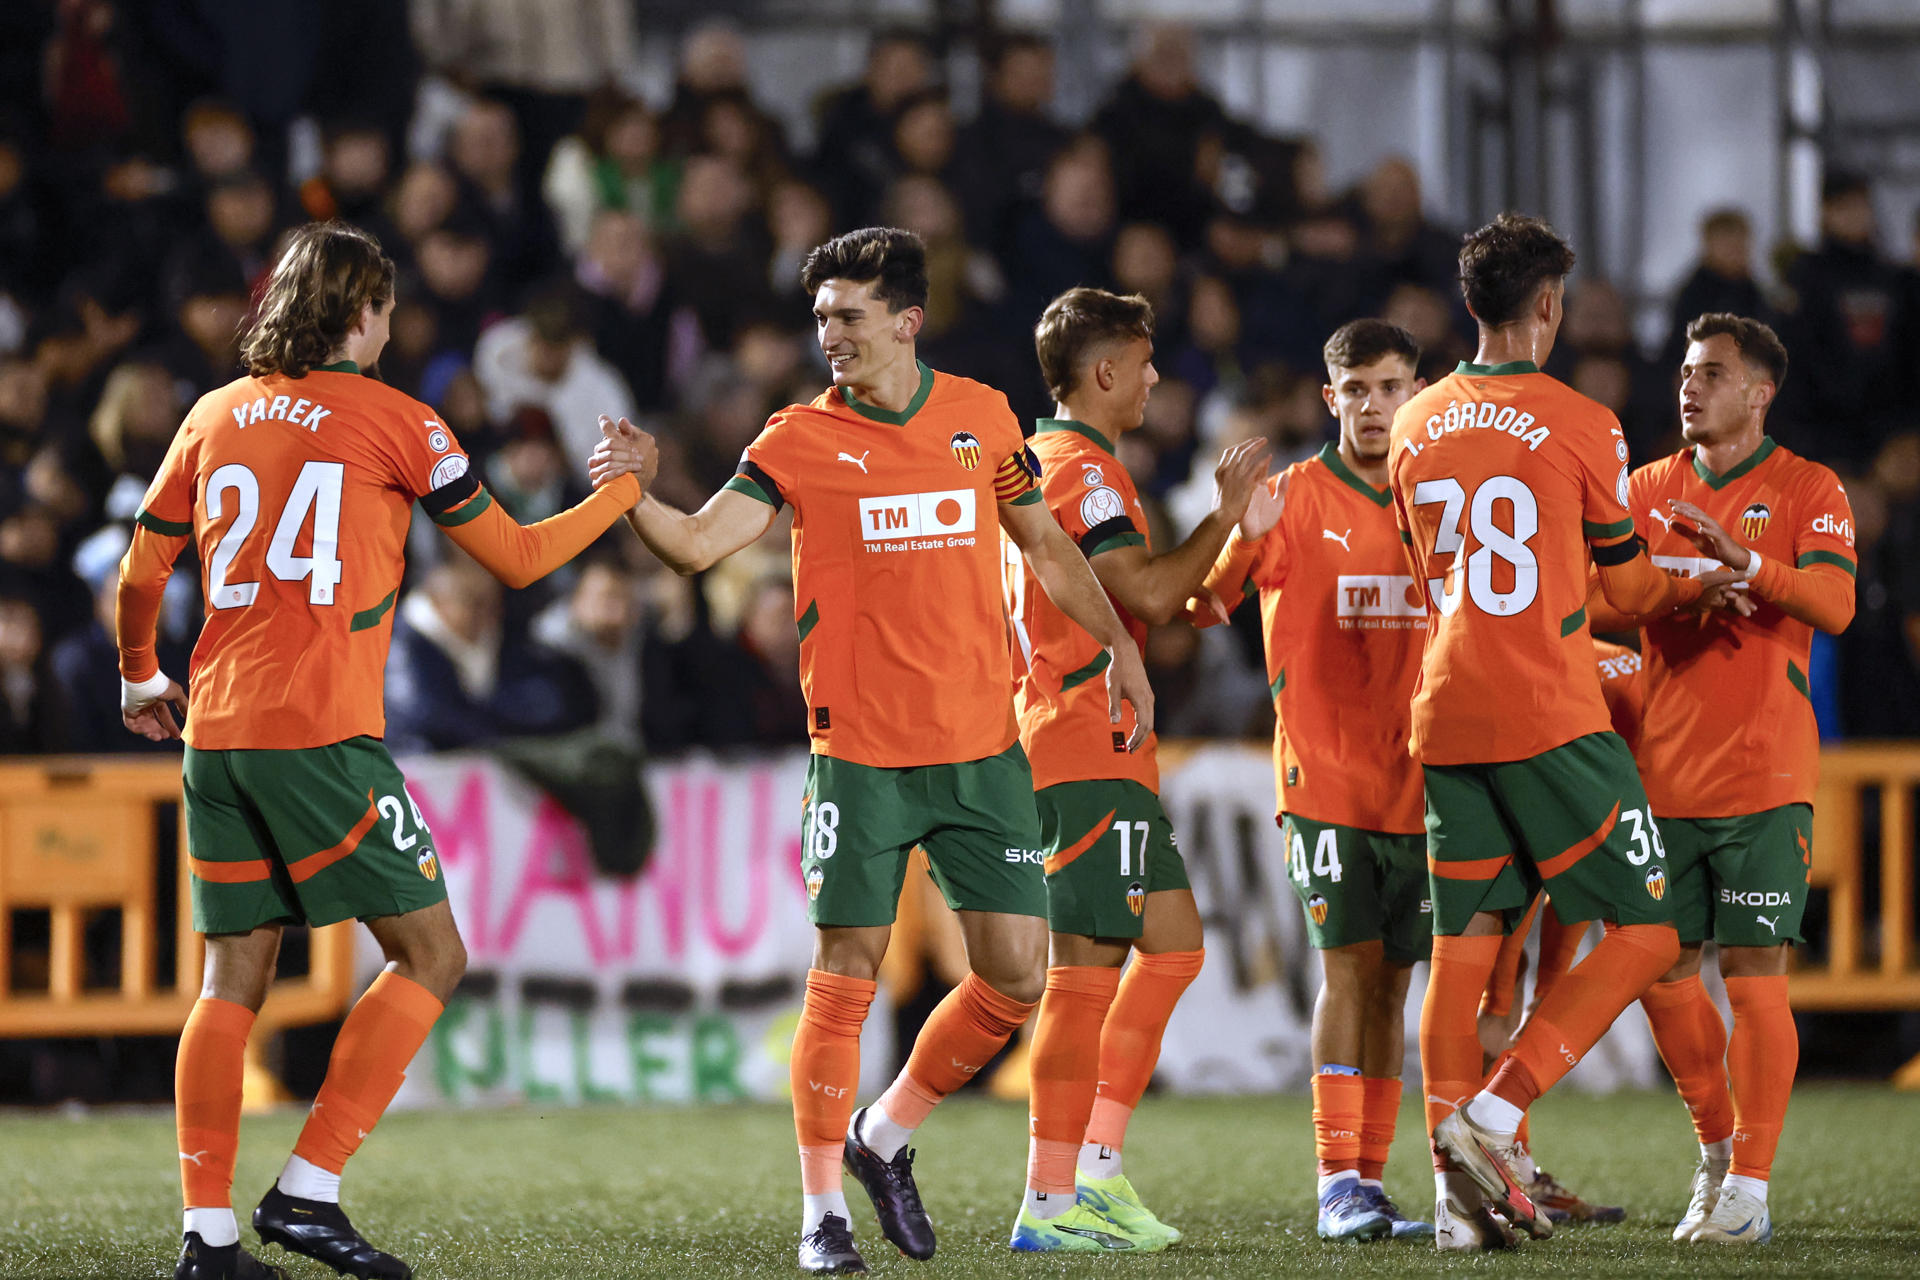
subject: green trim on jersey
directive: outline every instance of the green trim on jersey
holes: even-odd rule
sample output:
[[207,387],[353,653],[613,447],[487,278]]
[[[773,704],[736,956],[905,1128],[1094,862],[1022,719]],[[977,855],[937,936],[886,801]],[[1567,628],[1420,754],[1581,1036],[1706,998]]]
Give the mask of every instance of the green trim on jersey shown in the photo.
[[1793,660],[1789,659],[1787,663],[1787,676],[1790,683],[1801,695],[1811,700],[1811,693],[1807,676]]
[[398,588],[397,587],[379,602],[370,608],[353,614],[350,623],[350,631],[355,632],[370,629],[378,624],[395,603]]
[[1587,540],[1614,539],[1634,533],[1633,519],[1629,516],[1612,523],[1601,523],[1582,520],[1583,537]]
[[1752,471],[1768,458],[1778,445],[1770,436],[1763,436],[1762,441],[1752,454],[1723,474],[1716,475],[1702,461],[1698,446],[1693,449],[1692,464],[1696,475],[1712,489],[1718,490]]
[[1085,549],[1084,555],[1090,560],[1100,554],[1126,546],[1144,546],[1148,543],[1145,535],[1135,531],[1124,531],[1108,536],[1092,547]]
[[1560,633],[1563,638],[1574,634],[1587,620],[1587,615],[1584,604],[1562,620]]
[[433,522],[443,528],[458,527],[476,518],[492,505],[493,500],[489,491],[482,485],[475,496],[461,506],[437,515],[429,515]]
[[357,363],[351,360],[343,360],[333,363],[319,366],[313,371],[328,372],[338,372],[358,375],[361,371]]
[[1036,420],[1036,434],[1046,434],[1058,432],[1069,432],[1083,436],[1093,442],[1110,455],[1114,453],[1114,445],[1101,433],[1084,423],[1072,419],[1042,418]]
[[1463,360],[1456,366],[1455,374],[1486,376],[1501,376],[1540,373],[1539,367],[1532,361],[1514,361],[1491,365],[1479,365],[1472,362]]
[[1080,668],[1064,676],[1061,683],[1061,692],[1065,692],[1086,682],[1106,670],[1112,661],[1111,656],[1104,648],[1096,657]]
[[1377,489],[1358,476],[1340,455],[1336,445],[1329,441],[1317,456],[1339,479],[1382,509],[1389,506],[1391,499],[1391,489]]
[[1016,506],[1029,505],[1042,500],[1042,491],[1037,485],[1018,496],[1002,504]]
[[154,515],[143,507],[136,516],[136,523],[159,535],[173,537],[183,537],[192,535],[193,529],[191,522],[177,522],[165,520]]
[[934,372],[923,362],[915,361],[921,375],[918,389],[903,412],[894,412],[864,403],[853,395],[851,388],[843,386],[838,389],[845,404],[861,416],[886,425],[905,426],[923,406],[930,395],[935,381]]
[[809,602],[808,607],[796,622],[798,637],[803,642],[819,622],[820,614],[818,609],[817,600]]
[[723,490],[730,490],[744,494],[777,509],[780,504],[757,483],[748,477],[741,475],[735,475],[723,486]]
[[1851,577],[1857,577],[1857,568],[1856,563],[1839,553],[1822,550],[1816,550],[1805,553],[1798,557],[1795,567],[1803,569],[1815,564],[1830,564],[1840,567]]
[[1278,675],[1270,684],[1270,697],[1276,701],[1286,685],[1286,672],[1283,667]]

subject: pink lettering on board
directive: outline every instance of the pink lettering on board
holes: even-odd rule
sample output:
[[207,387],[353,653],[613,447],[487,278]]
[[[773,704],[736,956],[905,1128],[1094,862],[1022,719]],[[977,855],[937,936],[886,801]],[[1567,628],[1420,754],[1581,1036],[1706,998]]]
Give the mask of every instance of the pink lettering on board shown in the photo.
[[456,871],[465,883],[466,894],[455,894],[471,906],[460,914],[460,931],[473,959],[485,959],[491,951],[490,911],[492,849],[490,835],[490,812],[491,792],[484,768],[471,766],[460,779],[455,797],[444,809],[436,809],[429,792],[409,788],[432,835],[432,841],[443,875]]
[[[702,922],[708,938],[723,955],[733,959],[750,952],[765,930],[770,909],[769,858],[771,854],[771,778],[765,770],[757,770],[751,775],[751,827],[746,839],[744,885],[737,876],[728,884],[721,883],[728,870],[720,836],[721,787],[710,782],[702,798],[701,890]],[[743,895],[746,901],[745,920],[737,927],[730,927],[722,912],[723,901]]]
[[511,955],[536,900],[546,896],[557,896],[572,904],[591,963],[598,968],[613,959],[597,912],[593,889],[595,873],[585,846],[585,835],[578,822],[554,801],[544,795],[534,817],[521,879],[515,890],[500,930],[497,951]]

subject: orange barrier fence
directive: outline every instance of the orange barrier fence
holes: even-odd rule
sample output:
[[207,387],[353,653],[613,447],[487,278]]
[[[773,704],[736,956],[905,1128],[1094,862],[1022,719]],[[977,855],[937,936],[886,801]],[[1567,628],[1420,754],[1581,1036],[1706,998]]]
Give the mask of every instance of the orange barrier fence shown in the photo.
[[[184,830],[180,816],[181,776],[178,757],[140,759],[59,757],[0,761],[0,1038],[178,1033],[200,989],[205,946],[192,927]],[[308,974],[275,982],[250,1042],[248,1098],[256,1103],[284,1096],[258,1056],[277,1029],[340,1017],[353,996],[353,924],[348,923],[311,931]],[[43,986],[18,969],[14,933],[15,912],[45,911],[49,934]],[[119,955],[115,973],[89,975],[85,931],[104,913],[118,913]],[[161,918],[162,829],[171,822],[179,832],[170,921]],[[171,928],[171,972],[161,972],[162,930]]]

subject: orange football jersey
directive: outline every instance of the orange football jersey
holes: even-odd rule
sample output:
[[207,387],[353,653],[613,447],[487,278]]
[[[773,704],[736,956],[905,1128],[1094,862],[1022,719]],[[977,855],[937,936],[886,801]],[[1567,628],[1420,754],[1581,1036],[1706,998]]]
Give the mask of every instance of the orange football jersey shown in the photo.
[[[1036,790],[1067,781],[1116,779],[1135,781],[1158,792],[1156,738],[1150,737],[1137,752],[1125,749],[1136,720],[1131,705],[1123,704],[1121,725],[1110,721],[1105,673],[1110,660],[1103,646],[1055,606],[1028,567],[1017,545],[1003,535],[1007,609],[1015,630],[1015,703],[1023,745],[1031,762]],[[1102,434],[1078,422],[1042,419],[1031,446],[1041,465],[1043,496],[1055,518],[1089,558],[1124,545],[1147,545],[1147,519],[1131,478]],[[1147,627],[1109,596],[1114,610],[1143,653]]]
[[1395,414],[1390,467],[1396,515],[1433,622],[1412,707],[1414,751],[1425,764],[1493,763],[1529,758],[1611,725],[1593,670],[1593,646],[1584,620],[1590,546],[1612,549],[1628,541],[1626,442],[1612,413],[1525,362],[1488,367],[1466,363],[1407,402]]
[[897,414],[862,403],[843,389],[831,389],[809,405],[780,410],[747,449],[730,487],[775,505],[793,504],[792,557],[801,646],[800,666],[813,753],[861,764],[893,768],[981,759],[1005,751],[1016,739],[1008,627],[1001,597],[998,504],[1041,500],[1030,454],[1004,395],[982,384],[922,367],[921,389],[906,410]]
[[[1813,628],[1755,595],[1756,613],[1746,618],[1716,612],[1703,621],[1687,612],[1646,623],[1646,722],[1637,755],[1654,813],[1663,817],[1710,818],[1748,814],[1791,803],[1812,803],[1818,768],[1818,731],[1806,680]],[[1687,577],[1718,567],[1671,527],[1668,501],[1678,499],[1695,504],[1774,566],[1854,576],[1857,561],[1850,505],[1836,473],[1766,439],[1749,459],[1719,477],[1706,470],[1690,448],[1636,470],[1629,481],[1631,509],[1657,566]]]
[[[206,621],[192,658],[185,740],[198,749],[294,749],[384,734],[383,678],[412,504],[438,490],[473,490],[466,453],[430,408],[378,381],[335,367],[296,379],[283,374],[242,378],[202,397],[188,414],[146,496],[137,522],[157,535],[195,540],[203,572]],[[459,514],[477,514],[487,501],[480,490]]]
[[1638,748],[1645,701],[1644,659],[1640,653],[1623,645],[1596,639],[1593,644],[1601,689],[1614,729],[1632,750]]
[[1286,501],[1279,524],[1256,543],[1229,542],[1205,585],[1229,608],[1258,591],[1264,628],[1267,672],[1276,710],[1274,753],[1278,812],[1374,831],[1412,835],[1423,830],[1423,786],[1418,764],[1409,752],[1410,702],[1429,625],[1422,597],[1410,575],[1387,492],[1368,485],[1329,443],[1317,456],[1290,466]]

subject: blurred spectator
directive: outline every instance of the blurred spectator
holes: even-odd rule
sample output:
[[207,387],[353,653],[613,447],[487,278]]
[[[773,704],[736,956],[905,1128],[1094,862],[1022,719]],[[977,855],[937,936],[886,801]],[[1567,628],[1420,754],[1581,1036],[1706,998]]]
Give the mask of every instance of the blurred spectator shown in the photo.
[[1563,324],[1544,370],[1605,405],[1620,420],[1635,466],[1667,453],[1671,437],[1677,448],[1675,370],[1659,370],[1642,356],[1635,345],[1625,299],[1612,282],[1589,276],[1574,282],[1565,292]]
[[1114,178],[1107,146],[1095,137],[1085,135],[1056,156],[1047,169],[1041,205],[1025,215],[1015,235],[1012,254],[1007,263],[1012,323],[1030,328],[1054,296],[1077,285],[1107,288],[1117,211]]
[[1854,519],[1858,562],[1855,617],[1838,638],[1840,728],[1847,737],[1909,737],[1920,720],[1920,569],[1915,568],[1920,551],[1920,435],[1906,432],[1887,441],[1867,476],[1843,478]]
[[46,441],[45,426],[48,408],[48,385],[46,377],[35,362],[25,357],[0,357],[0,498],[4,498],[9,488],[17,499],[19,474],[33,455]]
[[0,517],[0,590],[31,602],[47,635],[57,636],[83,625],[91,610],[91,596],[62,560],[62,521],[57,510],[31,499]]
[[643,610],[639,576],[630,563],[612,550],[594,550],[581,559],[573,591],[541,613],[533,624],[533,639],[554,651],[571,656],[588,675],[596,691],[599,713],[595,726],[600,735],[636,748],[641,745]]
[[846,230],[872,222],[895,162],[893,136],[895,116],[906,101],[935,83],[933,57],[924,39],[916,33],[894,30],[875,34],[870,47],[862,81],[825,95],[816,109],[818,124],[815,169],[835,212],[835,230]]
[[482,330],[500,314],[499,292],[494,285],[491,269],[493,253],[486,229],[478,214],[463,207],[424,234],[418,245],[419,290],[414,298],[402,285],[396,289],[397,307],[416,301],[431,317],[433,323],[432,352],[472,352]]
[[382,238],[383,249],[397,264],[410,265],[427,235],[445,222],[458,203],[458,188],[452,173],[439,163],[417,160],[406,169],[395,186],[389,201],[391,225],[398,238],[396,242]]
[[192,399],[233,381],[241,372],[239,357],[239,331],[250,309],[247,282],[232,259],[211,246],[201,245],[179,257],[171,267],[168,288],[174,300],[173,318],[177,327],[157,352],[168,371],[189,388]]
[[564,248],[572,255],[583,251],[598,214],[607,209],[632,214],[645,226],[663,232],[671,223],[678,182],[679,164],[665,155],[662,125],[644,103],[618,89],[602,89],[589,97],[579,133],[560,140],[547,166],[542,191],[556,221]]
[[256,136],[246,117],[230,104],[216,99],[203,99],[188,108],[181,119],[181,138],[190,178],[196,190],[210,189],[226,179],[248,172],[255,162]]
[[768,266],[767,287],[782,309],[793,306],[802,314],[811,310],[812,300],[805,295],[801,278],[805,258],[813,248],[825,242],[832,235],[832,210],[825,197],[817,187],[802,182],[789,180],[776,187],[769,198],[768,229],[772,244]]
[[1377,164],[1360,186],[1359,203],[1364,231],[1363,252],[1377,267],[1382,279],[1382,294],[1401,284],[1415,284],[1448,299],[1457,297],[1459,236],[1434,225],[1424,215],[1420,177],[1412,164],[1402,156],[1391,156]]
[[924,322],[917,338],[921,358],[931,366],[956,375],[974,378],[1005,392],[1021,420],[1044,416],[1050,406],[1037,375],[1030,332],[1024,325],[1004,320],[999,307],[1007,286],[991,256],[966,242],[961,208],[950,189],[932,176],[910,176],[893,185],[883,212],[886,223],[918,233],[926,246],[929,288]]
[[152,478],[156,474],[188,407],[181,386],[163,365],[145,360],[124,362],[112,371],[89,423],[88,435],[102,463],[102,510],[108,521],[131,521],[137,516]]
[[669,352],[678,318],[667,288],[667,271],[654,239],[640,218],[631,213],[607,208],[598,214],[573,274],[582,291],[588,329],[595,349],[623,376],[636,406],[644,411],[664,407],[669,400]]
[[1700,259],[1683,282],[1670,308],[1669,333],[1662,351],[1662,367],[1677,370],[1684,357],[1686,346],[1685,327],[1701,314],[1724,312],[1773,323],[1773,309],[1752,272],[1752,228],[1745,210],[1728,207],[1709,211],[1700,224]]
[[547,157],[559,140],[579,128],[588,92],[614,82],[635,64],[637,25],[632,0],[411,0],[410,13],[415,40],[434,70],[467,87],[481,90],[512,111],[524,151],[517,157],[519,190],[528,198],[536,197]]
[[714,147],[710,108],[720,102],[745,114],[774,150],[784,154],[787,142],[781,122],[754,102],[748,77],[747,48],[738,26],[722,19],[697,26],[687,34],[682,44],[673,97],[661,121],[667,155],[681,157]]
[[1054,156],[1069,143],[1069,133],[1049,116],[1055,90],[1053,50],[1042,37],[1017,35],[1003,39],[991,52],[983,100],[976,117],[959,131],[954,148],[956,175],[953,187],[963,203],[969,240],[999,255],[1008,254],[1020,215],[1039,204],[1046,173]]
[[525,403],[514,410],[506,420],[501,438],[486,460],[485,472],[488,488],[512,516],[522,525],[544,520],[564,510],[585,496],[583,482],[574,477],[584,474],[584,465],[572,466],[560,450],[553,421],[544,409]]
[[369,122],[338,123],[325,131],[322,147],[322,171],[301,185],[300,204],[311,219],[341,218],[369,231],[386,246],[401,239],[383,204],[391,180],[392,156],[387,132]]
[[734,161],[711,154],[690,157],[683,172],[677,207],[680,232],[669,242],[666,253],[669,287],[679,305],[687,306],[698,321],[701,338],[709,349],[724,349],[732,343],[737,326],[748,317],[765,312],[772,298],[765,272],[769,249],[754,206],[754,189]]
[[715,631],[706,594],[695,586],[684,598],[683,616],[649,638],[646,656],[647,694],[643,709],[646,742],[655,752],[799,744],[806,739],[806,708],[797,677],[798,643],[791,578],[783,571],[757,579],[749,590],[738,633],[731,639]]
[[399,605],[386,677],[387,740],[394,753],[471,748],[501,739],[565,732],[592,723],[598,714],[592,684],[577,662],[515,635],[502,625],[502,587],[489,573],[462,554],[453,554],[429,571]]
[[1186,343],[1186,296],[1181,282],[1179,250],[1168,231],[1158,223],[1132,222],[1121,227],[1115,238],[1111,274],[1119,293],[1141,295],[1153,306],[1155,347],[1157,352],[1170,353],[1178,350]]
[[1907,349],[1915,330],[1900,312],[1908,300],[1900,268],[1879,253],[1870,189],[1864,177],[1835,172],[1823,181],[1820,213],[1821,241],[1817,250],[1800,256],[1786,272],[1789,302],[1785,338],[1794,358],[1795,375],[1782,390],[1804,417],[1806,440],[1790,441],[1817,455],[1865,466],[1888,433],[1910,417],[1919,351]]
[[474,371],[487,395],[490,417],[504,423],[522,406],[535,406],[547,413],[565,459],[579,469],[600,439],[598,416],[633,417],[636,413],[630,393],[616,370],[592,350],[578,290],[568,282],[544,287],[522,315],[496,324],[483,333],[474,351]]
[[66,714],[45,650],[42,624],[31,598],[23,595],[0,595],[0,755],[58,752],[68,749]]
[[[1454,312],[1445,295],[1419,285],[1402,284],[1391,292],[1381,309],[1380,318],[1408,331],[1420,346],[1421,356],[1417,371],[1419,378],[1431,383],[1453,372],[1460,361],[1471,361],[1476,351],[1454,323]],[[1457,286],[1450,292],[1457,297],[1459,292]]]
[[[91,589],[94,607],[91,619],[81,629],[70,632],[51,649],[50,668],[63,695],[67,740],[63,749],[83,753],[164,752],[178,750],[171,742],[153,742],[128,730],[121,719],[118,650],[114,636],[118,589],[118,563],[130,541],[124,525],[111,524],[84,541],[74,557],[75,574]],[[183,611],[173,606],[183,592],[191,596],[190,612],[197,615],[200,605],[197,589],[192,588],[190,573],[169,582],[167,606],[163,607],[157,652],[163,670],[187,671],[191,646],[172,624]]]
[[1185,243],[1195,243],[1213,206],[1213,196],[1199,180],[1196,165],[1205,138],[1221,136],[1229,120],[1222,105],[1198,84],[1191,31],[1179,25],[1155,24],[1140,29],[1131,70],[1093,120],[1093,130],[1106,140],[1113,157],[1118,200],[1130,217],[1161,222]]
[[495,276],[510,296],[550,271],[557,260],[558,246],[550,216],[533,183],[522,187],[516,174],[524,147],[513,112],[503,101],[482,98],[472,102],[454,125],[450,151],[463,205],[476,210],[485,224]]

